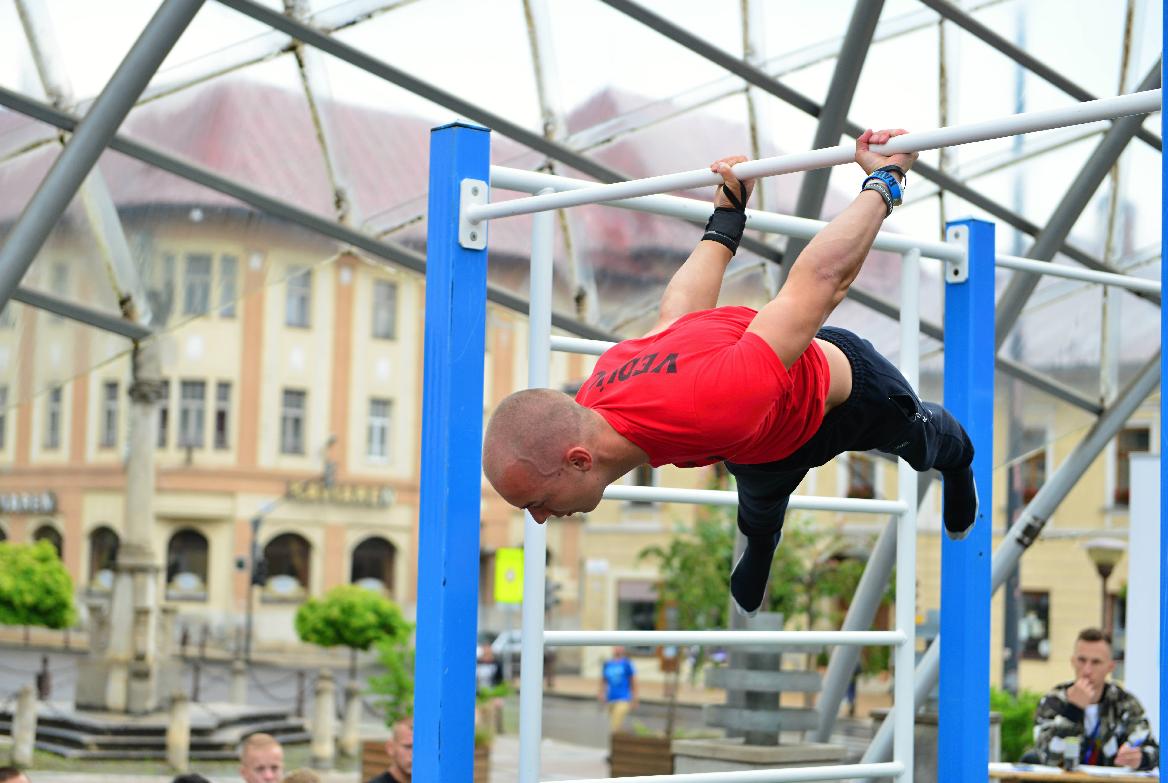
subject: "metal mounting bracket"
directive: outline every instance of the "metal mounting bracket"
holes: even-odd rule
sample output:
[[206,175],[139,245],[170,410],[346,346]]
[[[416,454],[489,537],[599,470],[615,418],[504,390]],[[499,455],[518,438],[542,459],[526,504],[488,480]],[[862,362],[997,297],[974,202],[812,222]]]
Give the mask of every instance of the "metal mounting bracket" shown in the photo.
[[465,249],[482,250],[487,247],[487,225],[485,221],[473,223],[465,218],[468,206],[487,204],[489,197],[489,189],[487,183],[481,180],[467,178],[462,180],[460,184],[459,231],[459,245]]
[[946,241],[961,248],[962,252],[962,259],[957,262],[945,260],[945,279],[947,283],[964,283],[968,278],[968,251],[969,235],[965,226],[958,225],[949,227],[946,233]]

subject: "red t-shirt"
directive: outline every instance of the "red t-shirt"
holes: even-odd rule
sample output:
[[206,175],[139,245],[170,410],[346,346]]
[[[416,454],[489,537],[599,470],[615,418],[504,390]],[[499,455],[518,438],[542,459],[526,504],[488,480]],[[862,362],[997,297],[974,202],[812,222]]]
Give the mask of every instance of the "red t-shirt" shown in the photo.
[[576,395],[577,402],[600,413],[617,431],[647,453],[654,467],[669,463],[682,467],[695,467],[727,460],[742,464],[758,464],[785,458],[810,439],[821,423],[830,380],[826,357],[814,341],[788,371],[770,346],[756,334],[744,331],[758,312],[748,307],[722,307],[685,314],[659,334],[620,342],[599,357],[595,369]]

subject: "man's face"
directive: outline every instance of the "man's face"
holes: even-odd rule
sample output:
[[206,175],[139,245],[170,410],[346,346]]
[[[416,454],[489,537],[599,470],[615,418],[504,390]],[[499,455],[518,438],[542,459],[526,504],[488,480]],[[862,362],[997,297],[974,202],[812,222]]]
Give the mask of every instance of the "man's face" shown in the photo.
[[406,781],[412,776],[412,762],[413,732],[412,727],[407,724],[399,724],[394,730],[393,749],[391,755],[391,760],[394,768],[404,774]]
[[1095,690],[1101,689],[1108,676],[1115,669],[1115,662],[1112,658],[1110,646],[1104,641],[1096,641],[1092,642],[1077,640],[1071,662],[1077,679],[1087,678]]
[[541,524],[551,517],[562,517],[577,513],[589,512],[596,508],[602,498],[603,486],[596,486],[595,471],[582,470],[567,463],[549,476],[541,476],[523,462],[514,462],[505,469],[495,486],[500,495],[511,505],[528,511],[536,522]]
[[249,749],[245,754],[241,764],[241,774],[246,783],[276,783],[283,779],[283,752],[281,747],[276,745]]

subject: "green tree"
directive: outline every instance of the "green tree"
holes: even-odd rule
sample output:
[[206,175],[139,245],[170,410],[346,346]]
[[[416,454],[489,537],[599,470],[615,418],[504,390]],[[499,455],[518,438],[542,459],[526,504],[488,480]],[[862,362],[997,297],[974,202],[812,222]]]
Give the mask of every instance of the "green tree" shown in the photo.
[[310,599],[299,608],[295,617],[295,628],[300,640],[325,647],[344,646],[351,649],[350,675],[355,675],[355,656],[357,650],[367,650],[380,639],[397,637],[410,628],[397,605],[385,596],[355,585],[344,585],[333,589],[320,599]]
[[58,629],[70,626],[75,618],[72,580],[52,545],[45,540],[29,545],[0,542],[0,625],[35,625]]
[[1001,732],[1001,748],[1003,761],[1017,762],[1026,750],[1033,745],[1033,732],[1036,709],[1044,694],[1036,692],[1023,690],[1016,696],[1008,692],[995,688],[991,688],[990,699],[990,707],[992,711],[1000,713],[1002,717]]
[[369,681],[371,691],[382,698],[381,703],[387,726],[392,727],[399,721],[413,714],[415,649],[411,639],[413,625],[406,624],[395,633],[384,637],[374,643],[378,653],[379,660],[385,671],[384,675],[372,677]]

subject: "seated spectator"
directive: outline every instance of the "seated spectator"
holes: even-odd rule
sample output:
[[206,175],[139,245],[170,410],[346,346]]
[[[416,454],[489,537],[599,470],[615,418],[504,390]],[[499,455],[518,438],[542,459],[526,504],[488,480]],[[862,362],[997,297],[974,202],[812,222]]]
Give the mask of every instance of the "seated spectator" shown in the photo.
[[1143,770],[1153,769],[1159,764],[1159,748],[1143,709],[1137,698],[1107,678],[1115,668],[1109,636],[1098,629],[1088,627],[1078,635],[1071,661],[1076,679],[1055,686],[1040,702],[1035,717],[1035,750],[1041,764],[1061,765],[1067,744],[1079,743],[1079,763],[1100,766],[1120,766]]
[[389,765],[386,771],[366,782],[369,783],[410,783],[412,776],[413,720],[411,716],[394,724],[392,737],[386,742],[386,750],[389,757]]
[[8,766],[0,767],[0,783],[30,783],[29,779],[19,768]]
[[240,747],[241,775],[245,783],[279,783],[284,776],[283,765],[283,749],[279,742],[270,734],[262,733],[255,733],[246,738]]
[[210,781],[202,775],[193,773],[189,773],[174,777],[171,783],[210,783]]

